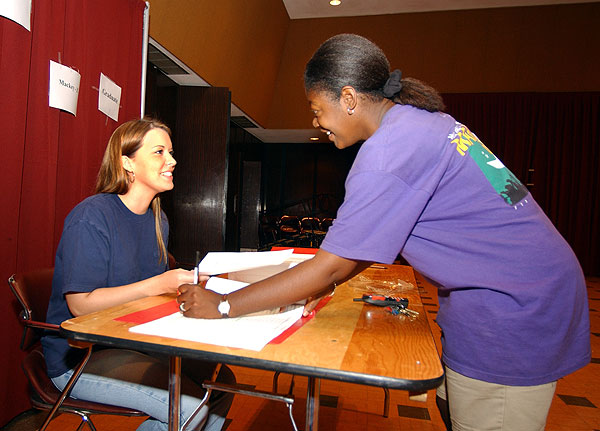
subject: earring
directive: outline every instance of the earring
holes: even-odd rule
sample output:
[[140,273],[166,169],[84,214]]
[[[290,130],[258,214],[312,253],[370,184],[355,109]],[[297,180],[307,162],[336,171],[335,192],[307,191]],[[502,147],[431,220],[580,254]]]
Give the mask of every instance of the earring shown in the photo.
[[131,171],[127,171],[128,174],[132,174],[130,175],[128,175],[128,179],[130,183],[134,183],[135,181],[135,172]]
[[354,113],[354,109],[352,109],[349,107],[348,106],[347,111],[348,115],[353,115]]

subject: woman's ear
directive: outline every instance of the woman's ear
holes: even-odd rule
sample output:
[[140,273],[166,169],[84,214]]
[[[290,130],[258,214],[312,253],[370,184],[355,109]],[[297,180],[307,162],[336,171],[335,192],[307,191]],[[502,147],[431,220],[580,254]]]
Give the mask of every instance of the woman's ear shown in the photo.
[[133,172],[133,168],[131,160],[128,156],[122,155],[121,158],[123,168],[128,172]]
[[343,104],[345,109],[353,111],[356,107],[358,99],[356,91],[354,87],[350,86],[344,86],[341,91],[341,100]]

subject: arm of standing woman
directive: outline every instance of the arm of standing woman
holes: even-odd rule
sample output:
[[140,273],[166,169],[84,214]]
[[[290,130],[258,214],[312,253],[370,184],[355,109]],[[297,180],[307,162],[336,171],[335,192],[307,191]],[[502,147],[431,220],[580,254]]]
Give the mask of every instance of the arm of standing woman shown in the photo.
[[[278,308],[308,298],[321,298],[332,290],[335,284],[343,283],[369,266],[371,262],[358,261],[343,258],[327,252],[319,249],[314,258],[299,264],[292,268],[261,281],[252,284],[228,295],[227,299],[231,306],[229,313],[230,318],[262,310]],[[197,285],[183,284],[179,289],[180,294],[177,299],[180,304],[184,302],[185,316],[199,318],[221,318],[217,308],[223,296]],[[316,301],[309,301],[305,310],[305,314],[313,309],[316,305]]]

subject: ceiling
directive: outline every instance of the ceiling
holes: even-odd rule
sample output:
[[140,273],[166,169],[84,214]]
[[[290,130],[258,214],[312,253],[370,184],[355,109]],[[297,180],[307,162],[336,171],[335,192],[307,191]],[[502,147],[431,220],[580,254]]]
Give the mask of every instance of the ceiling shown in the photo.
[[341,4],[337,6],[329,6],[329,0],[282,0],[291,19],[319,18],[334,17],[376,15],[455,10],[507,7],[530,6],[593,2],[598,0],[341,0]]
[[[329,0],[282,0],[290,19],[307,19],[390,14],[490,8],[531,6],[578,3],[591,3],[598,0],[343,0],[339,6],[329,6]],[[232,121],[244,128],[263,142],[272,143],[302,143],[309,142],[311,137],[320,137],[319,142],[329,142],[314,129],[265,129],[259,126],[239,107],[232,104],[231,109]],[[186,85],[209,86],[206,82],[154,40],[150,38],[148,61],[160,69],[179,85]]]

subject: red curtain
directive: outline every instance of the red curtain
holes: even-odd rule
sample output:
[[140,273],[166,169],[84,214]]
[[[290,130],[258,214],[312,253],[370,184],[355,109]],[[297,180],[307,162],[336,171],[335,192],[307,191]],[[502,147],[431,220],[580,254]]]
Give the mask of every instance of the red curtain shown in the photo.
[[[31,33],[7,18],[0,17],[0,93],[3,97],[0,109],[2,145],[6,162],[0,174],[5,185],[0,202],[4,215],[0,230],[0,276],[6,280],[13,272],[52,266],[65,215],[80,201],[93,193],[93,186],[104,149],[110,135],[119,123],[140,116],[144,0],[107,0],[100,2],[82,2],[78,0],[54,0],[50,1],[33,1]],[[29,407],[26,394],[26,383],[19,365],[24,354],[18,349],[22,329],[15,316],[16,304],[7,288],[0,291],[0,317],[3,329],[0,340],[4,353],[0,359],[0,386],[6,389],[0,393],[0,427],[8,422],[11,418]],[[77,116],[48,107],[49,60],[71,66],[81,74]],[[121,106],[118,124],[97,109],[99,76],[102,72],[122,88]]]
[[600,160],[600,92],[585,93],[530,93],[488,94],[445,94],[446,111],[472,130],[504,163],[524,183],[528,183],[534,197],[577,254],[586,275],[593,276],[600,275]]

